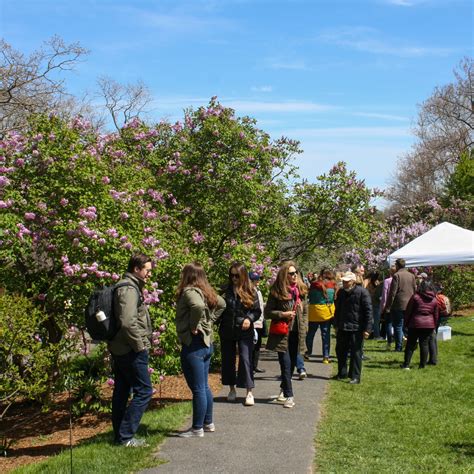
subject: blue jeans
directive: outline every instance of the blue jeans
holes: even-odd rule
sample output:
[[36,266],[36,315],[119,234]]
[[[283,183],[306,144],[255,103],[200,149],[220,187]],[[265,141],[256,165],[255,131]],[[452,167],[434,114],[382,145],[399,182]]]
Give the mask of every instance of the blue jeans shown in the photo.
[[[116,442],[123,443],[131,439],[135,434],[138,429],[141,419],[152,397],[153,390],[148,369],[148,351],[145,350],[137,353],[131,350],[128,354],[117,356],[112,354],[115,381],[112,402],[112,421],[115,439]],[[131,392],[133,397],[127,408],[128,399]]]
[[392,344],[393,340],[393,336],[392,331],[393,333],[393,328],[391,314],[390,312],[386,312],[385,314],[384,312],[385,330],[387,342],[388,344]]
[[391,318],[393,327],[395,343],[395,351],[401,352],[403,348],[403,338],[404,310],[391,310]]
[[181,363],[183,372],[188,386],[192,392],[193,396],[193,421],[192,425],[194,429],[202,429],[203,425],[212,423],[213,417],[213,396],[208,383],[208,377],[211,357],[213,352],[213,346],[207,347],[204,343],[200,335],[194,335],[189,346],[183,345],[181,352]]
[[312,350],[314,338],[318,328],[320,328],[321,334],[322,345],[323,353],[323,358],[329,358],[330,352],[330,330],[331,324],[330,320],[325,322],[308,322],[308,331],[306,336],[306,340],[307,354],[310,355],[312,354]]
[[380,338],[380,321],[381,317],[380,312],[380,305],[373,305],[373,334],[374,338]]

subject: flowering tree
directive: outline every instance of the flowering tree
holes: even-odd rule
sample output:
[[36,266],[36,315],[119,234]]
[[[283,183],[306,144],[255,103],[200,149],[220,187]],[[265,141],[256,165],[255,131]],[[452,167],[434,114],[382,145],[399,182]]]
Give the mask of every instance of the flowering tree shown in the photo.
[[288,222],[288,227],[292,230],[288,241],[284,243],[281,253],[286,257],[304,257],[310,255],[316,250],[322,248],[328,252],[336,251],[340,252],[349,247],[356,244],[363,246],[367,243],[372,230],[377,224],[375,207],[371,203],[371,199],[380,195],[379,190],[369,190],[363,180],[358,180],[354,171],[348,171],[345,162],[339,162],[326,174],[318,176],[315,183],[304,182],[295,186],[294,194],[291,199],[296,212],[293,219]]

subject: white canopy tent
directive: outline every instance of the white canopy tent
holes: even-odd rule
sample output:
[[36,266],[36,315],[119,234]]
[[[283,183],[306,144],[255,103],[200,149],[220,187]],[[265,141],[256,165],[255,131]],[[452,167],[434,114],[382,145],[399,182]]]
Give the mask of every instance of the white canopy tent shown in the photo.
[[390,265],[394,264],[396,259],[401,258],[405,259],[407,267],[426,266],[436,266],[454,264],[474,264],[474,232],[446,222],[443,222],[415,239],[403,247],[392,253],[388,258],[388,262]]

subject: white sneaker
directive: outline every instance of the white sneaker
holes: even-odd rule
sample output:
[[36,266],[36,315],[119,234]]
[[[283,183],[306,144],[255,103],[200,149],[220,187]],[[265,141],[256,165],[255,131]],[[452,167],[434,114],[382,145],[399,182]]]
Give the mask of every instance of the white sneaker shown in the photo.
[[276,402],[280,403],[284,403],[287,399],[287,397],[285,397],[283,391],[281,391],[279,395],[275,400]]
[[307,376],[307,374],[305,370],[302,370],[299,374],[299,380],[304,380]]
[[293,408],[295,405],[294,398],[292,397],[288,397],[284,403],[283,406],[285,408]]
[[231,388],[227,397],[227,401],[230,402],[235,402],[236,400],[236,392],[235,388]]
[[214,423],[209,423],[211,424],[204,424],[203,430],[205,431],[203,432],[215,432],[215,427]]
[[252,406],[256,403],[254,401],[254,397],[252,393],[253,392],[248,392],[246,396],[246,398],[244,404],[246,406]]
[[204,430],[203,428],[197,429],[190,428],[190,429],[184,432],[178,434],[180,435],[177,436],[184,438],[199,437],[203,437],[204,435]]

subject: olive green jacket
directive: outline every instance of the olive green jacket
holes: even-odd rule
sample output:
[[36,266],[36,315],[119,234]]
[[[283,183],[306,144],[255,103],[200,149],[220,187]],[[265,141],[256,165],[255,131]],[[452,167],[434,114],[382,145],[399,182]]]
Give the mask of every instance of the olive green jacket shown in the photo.
[[212,310],[208,307],[201,289],[194,287],[185,287],[177,302],[176,313],[176,327],[178,338],[183,345],[189,346],[192,341],[192,331],[196,330],[202,335],[203,341],[206,346],[210,347],[213,339],[213,323],[221,314],[224,310],[226,306],[225,300],[220,296],[218,296],[217,306]]
[[150,341],[152,333],[152,328],[151,321],[147,307],[143,301],[141,294],[145,283],[130,273],[125,273],[124,277],[119,283],[128,281],[129,285],[118,288],[115,292],[114,297],[114,312],[118,325],[120,329],[112,340],[108,344],[108,348],[113,355],[123,355],[131,351],[138,352],[142,351],[151,347]]
[[[298,331],[298,351],[303,354],[306,348],[305,343],[306,335],[308,327],[308,310],[307,299],[305,296],[301,302],[302,304],[297,308],[296,315],[296,319]],[[265,319],[269,319],[275,321],[282,319],[281,312],[291,311],[293,308],[293,300],[279,300],[270,294],[264,311]],[[289,335],[275,335],[270,333],[267,340],[266,349],[278,352],[287,352]],[[295,323],[293,320],[290,330],[292,329]]]

